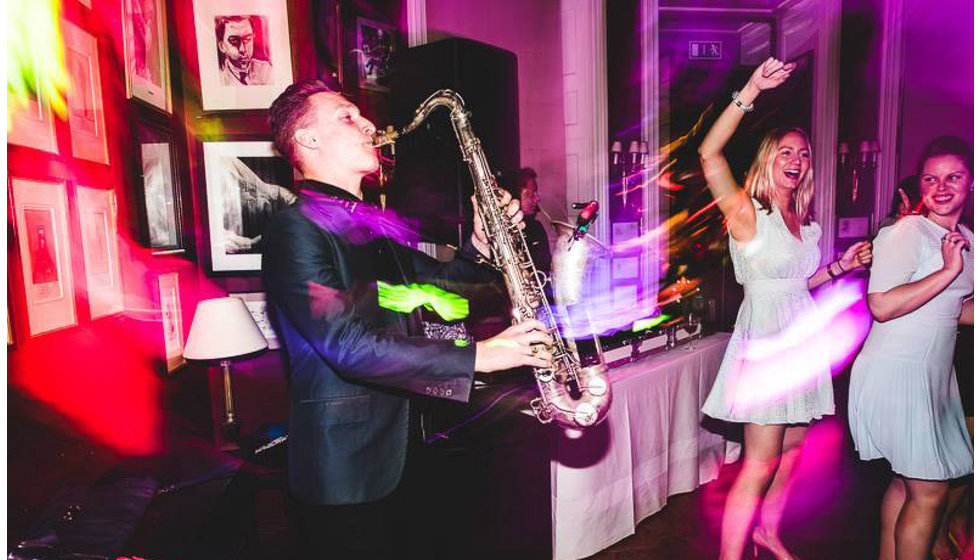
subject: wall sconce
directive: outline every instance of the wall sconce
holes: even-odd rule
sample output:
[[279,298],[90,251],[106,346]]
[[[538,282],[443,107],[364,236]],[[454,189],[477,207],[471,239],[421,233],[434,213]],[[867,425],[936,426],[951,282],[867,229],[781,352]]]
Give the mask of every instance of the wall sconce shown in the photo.
[[860,189],[860,185],[863,179],[869,179],[873,186],[876,176],[876,170],[878,166],[880,154],[880,145],[877,139],[859,141],[857,153],[852,152],[849,144],[845,141],[839,142],[838,153],[840,176],[849,182],[852,204],[856,203]]
[[626,207],[632,179],[645,168],[649,150],[647,141],[630,140],[627,159],[623,157],[623,145],[621,141],[617,140],[612,143],[610,150],[612,157],[612,177],[619,173],[623,207]]

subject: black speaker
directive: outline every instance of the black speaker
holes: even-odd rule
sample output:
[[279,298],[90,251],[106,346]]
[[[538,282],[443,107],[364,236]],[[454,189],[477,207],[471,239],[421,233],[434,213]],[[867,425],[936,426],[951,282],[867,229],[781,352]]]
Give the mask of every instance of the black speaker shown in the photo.
[[[420,104],[434,92],[441,89],[452,89],[461,95],[470,114],[472,128],[480,140],[492,171],[514,171],[520,166],[517,59],[514,53],[472,40],[457,38],[450,38],[397,52],[392,62],[392,112],[396,126],[403,126],[411,120]],[[414,132],[399,139],[396,144],[396,161],[393,179],[386,188],[388,206],[417,226],[424,238],[437,243],[459,245],[471,233],[473,212],[469,199],[474,190],[469,170],[461,158],[461,152],[445,108],[439,108]]]

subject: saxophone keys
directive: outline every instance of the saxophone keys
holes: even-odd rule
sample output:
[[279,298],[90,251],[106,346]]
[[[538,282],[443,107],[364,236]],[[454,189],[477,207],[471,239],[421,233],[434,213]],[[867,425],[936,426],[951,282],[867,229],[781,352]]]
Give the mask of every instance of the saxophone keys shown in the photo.
[[608,392],[608,384],[604,378],[597,376],[589,379],[586,389],[589,394],[595,397],[600,397],[604,395]]
[[575,408],[574,417],[575,423],[583,427],[587,427],[592,425],[598,420],[598,409],[590,403],[581,403]]

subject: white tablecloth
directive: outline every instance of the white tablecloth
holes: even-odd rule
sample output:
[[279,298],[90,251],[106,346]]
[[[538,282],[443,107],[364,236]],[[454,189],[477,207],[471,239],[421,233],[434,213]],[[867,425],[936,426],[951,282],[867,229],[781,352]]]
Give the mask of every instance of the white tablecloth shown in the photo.
[[665,506],[668,496],[689,491],[716,478],[723,464],[735,460],[739,452],[739,446],[701,427],[701,407],[713,384],[729,338],[728,333],[719,333],[697,342],[693,351],[683,345],[668,352],[611,370],[614,402],[604,423],[587,431],[579,440],[558,437],[551,465],[553,555],[556,560],[574,560],[589,556],[632,534],[637,523]]

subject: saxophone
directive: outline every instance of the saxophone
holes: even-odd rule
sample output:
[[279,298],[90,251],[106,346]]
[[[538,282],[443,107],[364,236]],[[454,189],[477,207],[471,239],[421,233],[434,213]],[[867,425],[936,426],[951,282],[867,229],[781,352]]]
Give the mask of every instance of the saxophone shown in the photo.
[[512,306],[512,313],[515,323],[535,318],[546,326],[551,337],[552,367],[533,369],[540,396],[529,403],[538,420],[543,423],[554,422],[566,428],[583,428],[597,424],[605,418],[611,403],[611,387],[604,363],[582,367],[574,341],[563,336],[557,319],[547,299],[544,287],[548,280],[547,276],[535,267],[522,232],[502,211],[498,195],[499,188],[492,174],[479,140],[473,132],[463,99],[455,91],[444,89],[435,92],[418,107],[411,122],[399,130],[390,127],[375,134],[374,146],[379,148],[394,143],[399,136],[412,132],[439,106],[446,107],[462,153],[474,183],[476,205],[492,248],[492,264],[502,273]]

